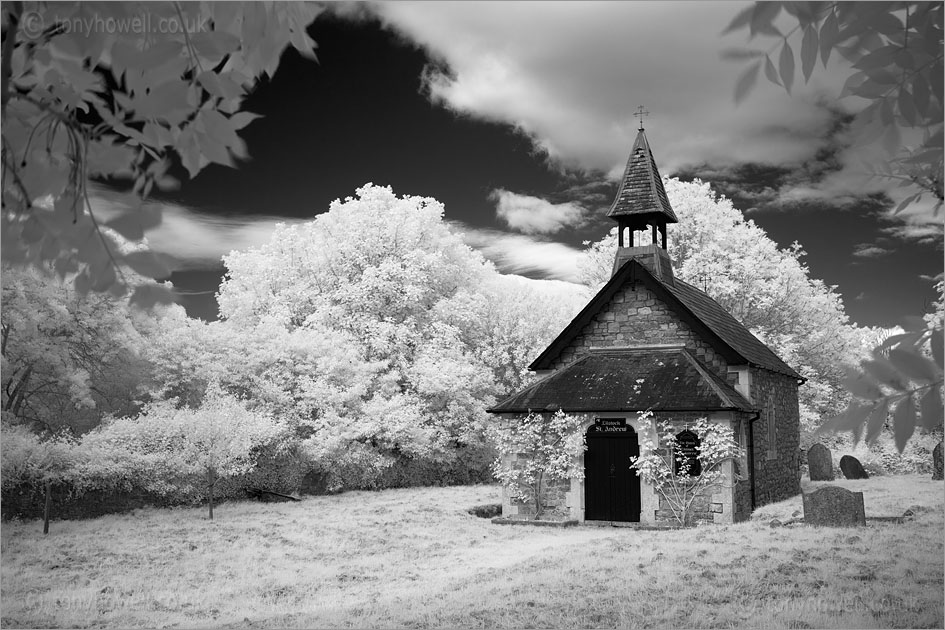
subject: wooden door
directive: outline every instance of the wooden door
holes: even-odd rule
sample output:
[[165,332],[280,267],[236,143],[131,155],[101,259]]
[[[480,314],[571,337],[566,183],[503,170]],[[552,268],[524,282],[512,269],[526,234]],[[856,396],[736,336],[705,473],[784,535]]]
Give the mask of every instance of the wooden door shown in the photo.
[[640,482],[635,470],[630,468],[630,457],[638,455],[639,449],[637,435],[632,427],[626,425],[624,420],[607,419],[589,427],[587,435],[587,449],[585,453],[585,519],[632,522],[640,522]]

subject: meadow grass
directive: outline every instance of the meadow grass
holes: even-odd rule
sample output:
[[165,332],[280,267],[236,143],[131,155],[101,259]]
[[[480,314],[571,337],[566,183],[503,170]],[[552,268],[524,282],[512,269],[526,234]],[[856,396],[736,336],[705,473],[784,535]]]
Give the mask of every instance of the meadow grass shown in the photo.
[[872,521],[860,528],[769,527],[770,519],[788,520],[800,507],[800,496],[759,510],[752,521],[728,526],[705,526],[683,531],[638,531],[620,528],[500,526],[466,513],[471,506],[499,501],[497,486],[404,489],[308,498],[297,504],[228,503],[220,506],[212,523],[202,508],[165,510],[149,509],[84,521],[53,521],[50,535],[43,537],[41,521],[6,522],[0,531],[0,604],[3,627],[270,627],[703,628],[942,628],[943,622],[943,540],[945,509],[942,484],[916,475],[837,483],[865,493],[867,516],[896,516],[912,505],[924,506],[915,520],[902,523]]

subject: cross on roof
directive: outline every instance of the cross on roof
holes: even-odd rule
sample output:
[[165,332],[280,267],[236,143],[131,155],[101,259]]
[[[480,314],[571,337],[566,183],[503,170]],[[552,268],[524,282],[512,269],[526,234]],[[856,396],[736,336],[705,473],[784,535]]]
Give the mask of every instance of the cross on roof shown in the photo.
[[640,130],[643,131],[643,117],[650,114],[647,110],[645,110],[643,106],[639,106],[637,110],[633,115],[640,118]]

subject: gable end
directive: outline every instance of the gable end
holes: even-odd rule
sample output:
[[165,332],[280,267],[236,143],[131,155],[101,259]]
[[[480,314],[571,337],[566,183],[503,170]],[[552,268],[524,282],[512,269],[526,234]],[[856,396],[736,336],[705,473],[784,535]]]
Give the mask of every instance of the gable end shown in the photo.
[[531,371],[550,369],[554,361],[584,328],[612,299],[617,292],[628,282],[640,281],[677,315],[684,322],[728,362],[732,364],[748,363],[748,360],[723,340],[647,270],[638,260],[630,259],[623,265],[545,350],[528,366]]

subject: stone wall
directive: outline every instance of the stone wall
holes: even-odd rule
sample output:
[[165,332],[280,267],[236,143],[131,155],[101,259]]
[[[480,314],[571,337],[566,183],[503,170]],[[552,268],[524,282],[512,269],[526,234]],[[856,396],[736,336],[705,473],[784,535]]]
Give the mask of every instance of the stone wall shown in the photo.
[[[800,439],[797,382],[792,377],[756,367],[751,367],[750,398],[752,403],[763,410],[760,417],[753,424],[753,445],[756,507],[788,498],[800,493],[798,452]],[[772,421],[775,427],[775,444],[769,443],[769,425]]]
[[[542,501],[543,509],[542,520],[565,520],[573,518],[571,511],[567,504],[567,496],[571,489],[571,480],[552,480],[542,482]],[[503,487],[503,516],[527,520],[535,518],[537,511],[534,501],[523,501],[509,496],[507,490]]]
[[751,502],[751,482],[749,475],[747,452],[749,421],[751,414],[739,412],[736,433],[740,446],[745,450],[746,456],[741,460],[734,463],[733,470],[735,475],[744,477],[744,479],[738,482],[734,489],[734,511],[733,518],[734,522],[741,522],[749,519],[752,511]]
[[[725,463],[723,470],[726,475],[724,486],[711,488],[696,500],[696,520],[701,522],[730,523],[745,520],[750,516],[750,492],[748,479],[732,485],[732,478],[737,466],[746,464]],[[544,484],[542,501],[545,511],[543,517],[550,520],[563,519],[583,520],[584,494],[584,480],[553,480]],[[661,496],[648,484],[641,482],[641,509],[640,522],[645,523],[675,523],[672,511]],[[700,418],[706,417],[729,426],[737,422],[731,412],[717,412],[711,413],[690,411],[686,412],[668,412],[653,414],[656,421],[670,421],[680,432]],[[524,519],[535,518],[536,508],[533,501],[523,501],[511,498],[507,490],[503,487],[503,516]],[[599,417],[624,417],[639,435],[644,429],[638,425],[635,413],[605,413]],[[522,466],[526,460],[523,456],[517,455],[505,460],[506,465]],[[742,427],[747,423],[748,414],[739,414]],[[514,416],[503,416],[503,421],[514,421]],[[588,426],[595,421],[596,415],[589,418]]]
[[641,345],[684,345],[708,367],[715,370],[722,378],[726,378],[727,365],[724,359],[685,322],[640,281],[627,282],[582,330],[552,364],[551,369],[556,370],[574,361],[593,347],[615,347]]

